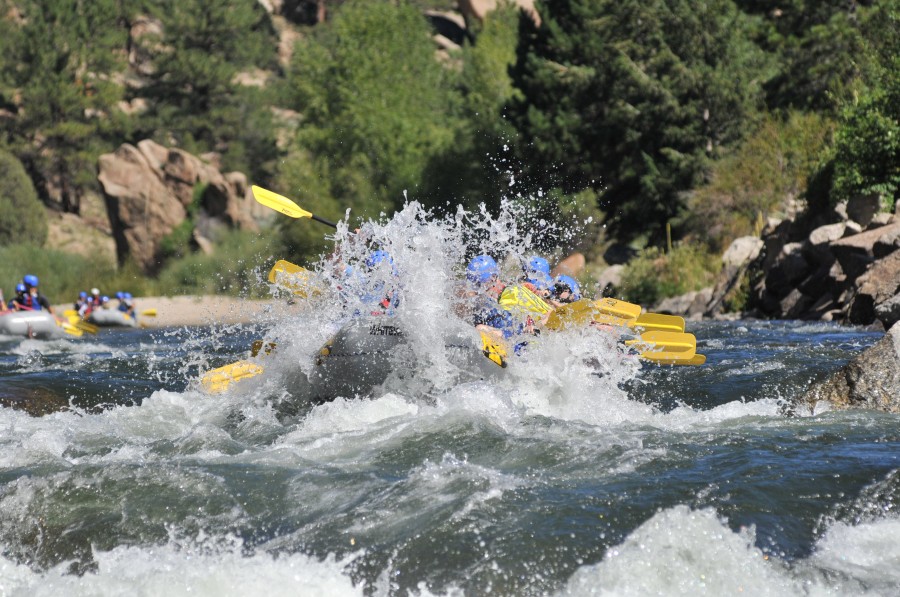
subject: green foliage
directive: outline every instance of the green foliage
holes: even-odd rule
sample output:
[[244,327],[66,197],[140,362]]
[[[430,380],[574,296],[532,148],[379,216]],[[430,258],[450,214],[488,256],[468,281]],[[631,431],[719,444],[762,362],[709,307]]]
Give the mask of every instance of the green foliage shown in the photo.
[[197,253],[167,264],[160,274],[157,283],[158,292],[166,295],[197,294],[222,294],[254,298],[267,296],[268,288],[265,282],[268,271],[275,260],[274,255],[280,252],[277,239],[239,231],[231,231],[222,238],[213,256]]
[[0,246],[17,243],[27,243],[42,246],[46,240],[48,229],[44,207],[39,201],[32,183],[20,161],[8,152],[0,149]]
[[9,51],[0,54],[0,81],[6,81],[18,90],[22,109],[17,111],[12,126],[5,131],[7,141],[33,174],[37,182],[47,182],[59,191],[61,209],[78,212],[82,188],[96,185],[95,166],[97,154],[112,148],[121,129],[120,122],[111,112],[123,90],[108,75],[124,65],[122,49],[126,42],[126,32],[118,25],[123,3],[116,0],[93,0],[89,2],[66,2],[47,0],[23,0],[16,3],[24,18],[22,26],[9,27]]
[[213,150],[222,152],[226,167],[242,169],[254,178],[266,175],[264,165],[275,157],[274,129],[261,90],[239,86],[234,80],[241,72],[275,67],[275,34],[265,10],[255,0],[163,0],[153,4],[153,14],[161,20],[164,32],[160,40],[149,36],[140,40],[143,47],[153,58],[155,70],[147,87],[139,90],[140,95],[150,100],[150,109],[135,134],[155,137],[167,145],[173,138],[179,146],[195,154]]
[[288,93],[292,100],[291,107],[303,112],[304,119],[298,132],[294,163],[308,155],[311,163],[299,172],[284,175],[296,189],[325,189],[338,206],[353,208],[356,215],[371,216],[390,205],[403,204],[405,191],[415,197],[428,162],[451,145],[458,123],[451,113],[454,103],[449,72],[434,59],[434,49],[427,23],[421,14],[404,3],[397,7],[387,2],[350,1],[337,9],[329,26],[315,29],[309,38],[298,43],[288,80]]
[[515,104],[512,116],[522,136],[532,182],[545,188],[559,186],[568,192],[588,187],[602,191],[601,206],[607,214],[614,233],[626,238],[646,229],[660,242],[667,222],[683,210],[683,193],[698,182],[708,156],[718,148],[739,138],[760,97],[759,78],[765,61],[758,49],[747,41],[748,21],[728,0],[701,3],[628,0],[564,0],[543,3],[537,8],[544,21],[540,29],[524,26],[513,80],[525,99]]
[[622,277],[623,297],[627,300],[642,304],[651,305],[666,297],[676,296],[708,286],[712,281],[719,264],[718,258],[700,246],[691,244],[675,245],[671,252],[665,253],[654,247],[646,248],[634,259],[626,265]]
[[835,140],[834,160],[833,203],[859,194],[877,194],[883,198],[883,207],[891,210],[900,196],[900,6],[887,2],[875,8],[865,21],[867,67],[857,93],[843,105]]
[[757,129],[732,153],[712,165],[709,183],[695,190],[688,203],[689,212],[685,222],[685,230],[709,246],[713,251],[722,251],[734,238],[754,233],[757,219],[772,216],[785,217],[782,209],[788,200],[797,199],[803,195],[810,176],[815,172],[830,141],[833,123],[819,114],[792,112],[785,119],[766,117]]

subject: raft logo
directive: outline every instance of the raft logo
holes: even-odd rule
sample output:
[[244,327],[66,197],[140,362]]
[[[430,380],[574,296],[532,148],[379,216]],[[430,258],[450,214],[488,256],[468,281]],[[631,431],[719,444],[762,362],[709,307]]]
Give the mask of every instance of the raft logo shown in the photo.
[[387,325],[381,325],[375,324],[370,326],[369,333],[370,335],[383,336],[402,336],[403,332],[398,328],[393,326]]

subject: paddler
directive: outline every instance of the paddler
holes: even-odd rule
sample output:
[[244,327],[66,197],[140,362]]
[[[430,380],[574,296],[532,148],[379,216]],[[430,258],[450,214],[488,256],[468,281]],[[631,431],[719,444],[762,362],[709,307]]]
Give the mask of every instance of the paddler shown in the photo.
[[24,303],[19,304],[19,308],[25,310],[39,311],[44,309],[53,315],[53,310],[47,298],[43,295],[39,293],[38,288],[39,280],[36,275],[29,274],[24,276],[22,285],[25,287],[26,294]]

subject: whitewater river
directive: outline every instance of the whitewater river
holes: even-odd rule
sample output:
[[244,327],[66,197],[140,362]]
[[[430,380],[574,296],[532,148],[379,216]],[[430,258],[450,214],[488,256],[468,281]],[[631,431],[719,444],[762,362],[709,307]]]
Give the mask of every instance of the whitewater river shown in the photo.
[[646,595],[898,595],[900,582],[900,417],[872,412],[826,412],[811,416],[789,416],[782,407],[811,381],[831,371],[880,338],[880,333],[822,324],[750,321],[688,324],[708,362],[702,367],[661,368],[602,353],[587,368],[583,335],[547,340],[517,361],[497,380],[396,385],[368,399],[343,398],[317,407],[304,402],[289,369],[306,367],[324,331],[307,331],[302,317],[290,322],[298,348],[282,338],[267,373],[213,397],[196,386],[200,371],[246,357],[252,340],[267,334],[267,327],[103,331],[95,337],[58,341],[0,340],[0,595]]

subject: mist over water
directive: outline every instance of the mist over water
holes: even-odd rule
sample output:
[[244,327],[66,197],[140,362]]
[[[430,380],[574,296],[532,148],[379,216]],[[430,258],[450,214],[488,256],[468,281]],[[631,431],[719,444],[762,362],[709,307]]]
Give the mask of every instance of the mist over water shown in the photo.
[[[439,220],[412,203],[391,219],[336,233],[337,251],[311,267],[328,291],[295,298],[290,312],[244,327],[106,331],[88,340],[35,341],[0,337],[0,519],[0,595],[117,595],[126,594],[529,595],[897,595],[900,572],[900,434],[897,416],[868,412],[824,412],[812,417],[787,417],[782,406],[810,381],[837,368],[881,334],[830,325],[751,321],[689,324],[708,365],[674,368],[644,364],[616,348],[616,336],[591,330],[544,334],[494,378],[469,377],[444,343],[446,335],[471,332],[455,313],[466,305],[459,288],[466,257],[485,251],[503,260],[509,276],[534,249],[526,218],[508,206],[498,217],[460,212]],[[400,296],[391,324],[407,330],[417,369],[390,378],[369,396],[344,395],[324,404],[313,404],[307,382],[322,346],[349,320],[371,308],[365,297],[389,288]],[[266,371],[216,396],[204,393],[197,381],[204,370],[247,357],[255,338],[277,343],[274,353],[256,359]],[[394,263],[354,277],[375,248],[389,252]]]

